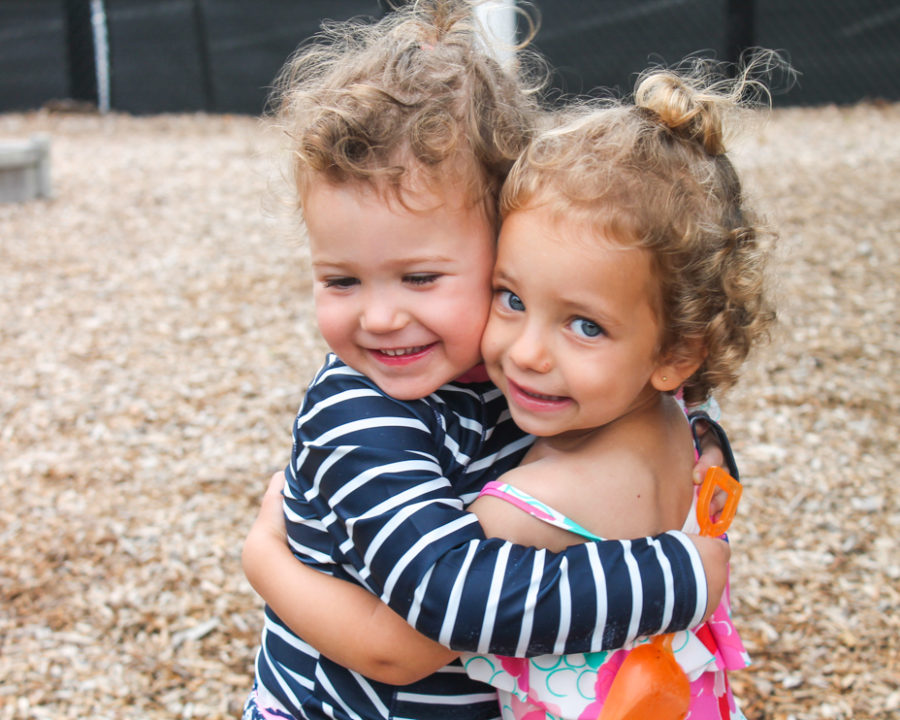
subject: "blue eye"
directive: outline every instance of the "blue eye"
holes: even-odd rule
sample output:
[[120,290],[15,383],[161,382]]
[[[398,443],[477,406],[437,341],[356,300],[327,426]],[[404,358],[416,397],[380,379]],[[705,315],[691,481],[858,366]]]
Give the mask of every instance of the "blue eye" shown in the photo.
[[602,327],[593,321],[583,318],[577,318],[572,321],[571,326],[575,334],[588,338],[595,338],[605,333]]
[[521,299],[515,294],[507,290],[498,290],[501,305],[506,308],[517,312],[521,312],[525,310],[525,306]]

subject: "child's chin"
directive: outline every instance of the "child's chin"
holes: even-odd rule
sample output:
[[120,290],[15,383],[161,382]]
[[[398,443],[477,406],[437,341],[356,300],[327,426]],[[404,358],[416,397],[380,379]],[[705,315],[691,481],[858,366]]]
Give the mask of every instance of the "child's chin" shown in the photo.
[[437,378],[419,379],[407,382],[402,381],[388,380],[383,383],[378,383],[381,390],[391,397],[400,401],[407,402],[421,399],[428,396],[453,379],[452,377],[447,379]]
[[537,422],[531,417],[517,417],[517,413],[511,412],[513,421],[519,429],[528,434],[538,437],[548,437],[560,434],[564,430],[550,424]]

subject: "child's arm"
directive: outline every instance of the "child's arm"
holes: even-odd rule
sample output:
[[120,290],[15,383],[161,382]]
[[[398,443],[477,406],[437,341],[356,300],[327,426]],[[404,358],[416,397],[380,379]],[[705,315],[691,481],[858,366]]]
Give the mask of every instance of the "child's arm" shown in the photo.
[[[283,473],[278,473],[271,478],[259,513],[243,546],[242,561],[244,571],[251,585],[275,613],[296,634],[335,662],[374,680],[394,685],[405,685],[430,675],[457,657],[457,653],[421,635],[373,595],[361,587],[315,570],[296,559],[287,546],[281,492],[284,482]],[[717,541],[713,546],[725,545]]]
[[273,477],[265,494],[260,512],[244,544],[242,555],[243,569],[250,583],[280,619],[298,635],[332,660],[369,678],[394,685],[407,684],[431,674],[455,658],[457,654],[420,634],[367,590],[307,566],[294,557],[287,545],[282,504],[283,473]]
[[[448,437],[443,424],[457,418],[432,404],[395,402],[338,363],[323,371],[309,390],[295,430],[295,449],[288,475],[285,504],[293,550],[316,557],[340,548],[339,563],[350,564],[369,588],[423,634],[453,649],[523,656],[555,651],[561,625],[568,628],[563,650],[570,653],[615,648],[640,635],[687,628],[701,621],[709,601],[715,607],[724,582],[708,589],[703,569],[718,568],[723,576],[729,549],[720,541],[692,539],[678,532],[627,542],[585,543],[556,554],[485,537],[474,515],[464,512],[457,477],[452,484],[444,468],[459,456],[458,438]],[[477,395],[476,408],[462,413],[465,428],[489,440],[463,471],[468,492],[515,464],[529,444],[508,418],[502,396],[490,387]],[[449,400],[476,395],[468,386]]]

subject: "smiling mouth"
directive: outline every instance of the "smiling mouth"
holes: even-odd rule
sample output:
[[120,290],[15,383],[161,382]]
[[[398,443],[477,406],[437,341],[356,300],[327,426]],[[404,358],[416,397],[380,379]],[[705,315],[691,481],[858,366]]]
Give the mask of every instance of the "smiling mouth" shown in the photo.
[[518,388],[520,392],[532,398],[550,402],[557,402],[567,399],[563,396],[549,395],[530,391],[520,386]]
[[535,392],[526,388],[511,380],[508,380],[510,386],[512,390],[521,395],[534,400],[549,403],[557,403],[569,401],[569,398],[565,396],[552,395]]
[[431,356],[433,349],[437,343],[431,343],[431,344],[398,348],[383,348],[371,349],[368,351],[373,359],[385,367],[393,367],[402,368],[408,366],[414,365],[418,366],[418,363]]

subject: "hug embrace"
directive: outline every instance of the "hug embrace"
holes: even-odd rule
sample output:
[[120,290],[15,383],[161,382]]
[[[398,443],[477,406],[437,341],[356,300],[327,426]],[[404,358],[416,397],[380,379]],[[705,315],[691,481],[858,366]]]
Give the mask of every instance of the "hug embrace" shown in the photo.
[[727,543],[698,535],[697,481],[710,464],[724,464],[737,476],[726,437],[710,415],[711,395],[732,386],[749,351],[764,338],[775,315],[765,294],[766,234],[748,206],[726,148],[727,132],[753,85],[748,67],[726,82],[706,65],[646,71],[628,101],[574,101],[562,108],[542,109],[530,52],[519,48],[516,67],[504,67],[492,54],[466,1],[419,0],[374,23],[333,23],[293,57],[280,78],[278,118],[290,140],[298,203],[309,244],[318,327],[333,353],[312,380],[294,425],[292,454],[284,476],[273,480],[243,551],[244,570],[267,605],[255,677],[243,718],[597,719],[623,662],[648,636],[674,632],[675,657],[690,682],[690,718],[742,718],[726,676],[749,662],[729,613]]

